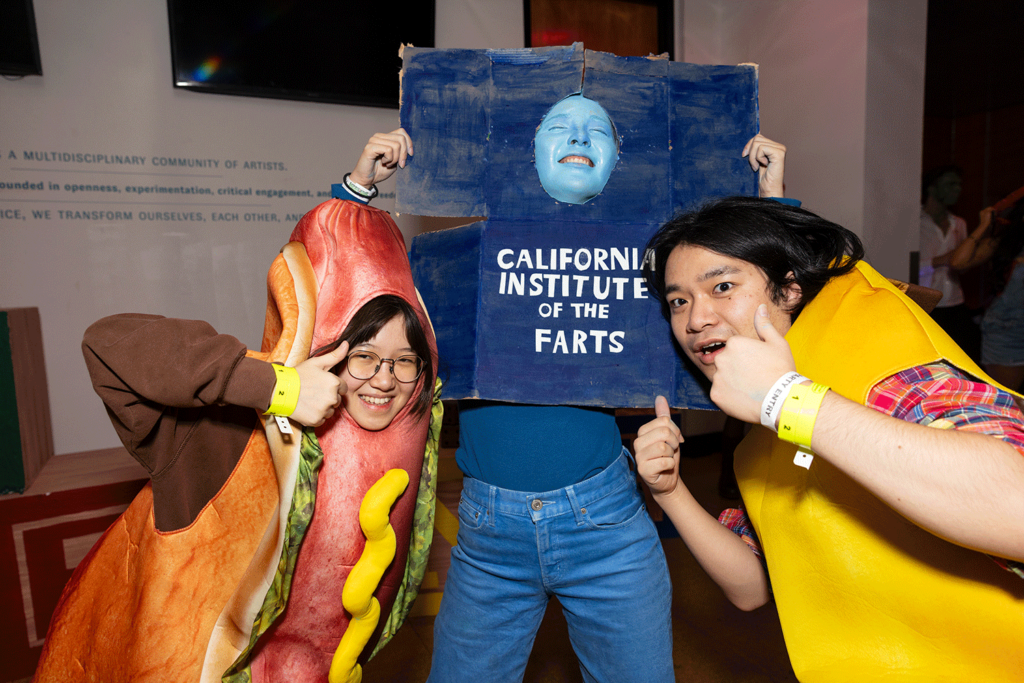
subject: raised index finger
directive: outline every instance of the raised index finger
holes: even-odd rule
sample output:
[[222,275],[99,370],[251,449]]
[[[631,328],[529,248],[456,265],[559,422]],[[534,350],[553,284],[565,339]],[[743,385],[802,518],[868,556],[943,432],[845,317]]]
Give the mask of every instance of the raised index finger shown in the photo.
[[348,353],[349,345],[347,341],[343,341],[336,349],[316,358],[319,366],[325,369],[329,369],[333,367],[344,360]]

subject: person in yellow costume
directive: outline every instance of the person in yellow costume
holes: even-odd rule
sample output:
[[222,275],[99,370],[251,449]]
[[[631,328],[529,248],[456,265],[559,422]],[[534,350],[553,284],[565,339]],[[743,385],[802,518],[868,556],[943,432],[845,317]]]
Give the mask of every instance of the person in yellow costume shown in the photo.
[[762,199],[729,197],[671,220],[651,239],[645,273],[687,358],[711,381],[710,397],[726,414],[754,425],[734,456],[746,516],[727,510],[720,523],[697,503],[678,474],[680,435],[663,397],[657,399],[656,418],[639,429],[635,445],[638,470],[699,563],[739,609],[752,610],[775,598],[793,670],[800,681],[1024,681],[1024,419],[1017,396],[996,385],[903,291],[862,261],[863,249],[855,234],[806,210]]

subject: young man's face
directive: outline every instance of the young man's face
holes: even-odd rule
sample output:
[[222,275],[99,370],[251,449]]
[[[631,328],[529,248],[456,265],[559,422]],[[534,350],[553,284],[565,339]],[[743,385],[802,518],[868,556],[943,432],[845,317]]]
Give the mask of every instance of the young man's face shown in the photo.
[[759,304],[766,304],[771,322],[781,334],[785,334],[792,325],[789,311],[799,300],[799,286],[791,285],[787,292],[787,301],[784,307],[772,301],[768,288],[768,280],[762,271],[751,263],[719,254],[700,247],[680,245],[671,252],[665,267],[665,297],[668,303],[673,334],[686,354],[710,380],[716,374],[715,357],[727,346],[729,338],[738,335],[759,339],[754,326],[754,317]]
[[946,206],[951,206],[957,203],[961,191],[962,181],[959,175],[954,171],[950,171],[939,177],[929,189],[929,191],[934,198],[942,204]]
[[535,165],[543,188],[553,199],[574,204],[584,204],[602,191],[617,161],[617,143],[614,130],[607,112],[596,102],[581,96],[571,96],[556,104],[545,116],[535,135]]

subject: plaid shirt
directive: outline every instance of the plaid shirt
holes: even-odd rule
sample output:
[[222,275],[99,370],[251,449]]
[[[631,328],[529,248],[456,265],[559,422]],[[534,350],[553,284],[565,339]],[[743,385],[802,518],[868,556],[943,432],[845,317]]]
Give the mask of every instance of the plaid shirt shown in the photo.
[[[1024,415],[1009,393],[975,380],[958,369],[945,363],[938,362],[909,369],[885,379],[873,387],[866,402],[867,406],[902,420],[941,429],[954,429],[989,434],[1006,441],[1024,456]],[[719,521],[741,537],[765,564],[760,545],[752,526],[743,509],[726,509],[719,517]],[[991,558],[1000,566],[1024,578],[1024,563],[997,558]]]

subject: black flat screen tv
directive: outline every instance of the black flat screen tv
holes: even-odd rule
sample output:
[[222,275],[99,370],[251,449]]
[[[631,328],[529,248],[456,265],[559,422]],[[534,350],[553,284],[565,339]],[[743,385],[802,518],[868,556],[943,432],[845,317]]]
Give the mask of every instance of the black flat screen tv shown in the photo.
[[247,3],[226,2],[222,0],[168,0],[174,86],[204,92],[245,96],[398,108],[399,101],[400,46],[434,47],[434,0],[423,0],[407,3],[357,3],[340,0],[253,0]]
[[0,74],[12,76],[42,75],[42,69],[32,0],[0,0]]

